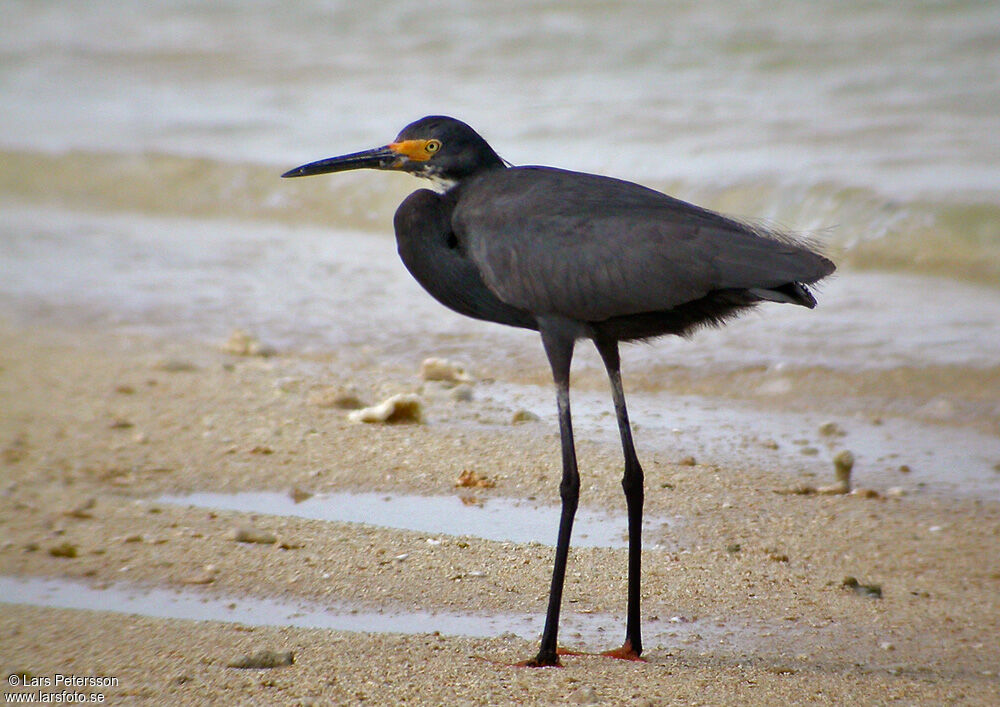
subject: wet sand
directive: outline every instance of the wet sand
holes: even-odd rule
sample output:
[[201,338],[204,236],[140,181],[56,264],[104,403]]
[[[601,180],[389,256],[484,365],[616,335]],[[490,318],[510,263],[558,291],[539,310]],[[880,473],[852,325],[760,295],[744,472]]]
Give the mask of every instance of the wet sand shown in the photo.
[[[5,604],[0,612],[0,665],[9,673],[99,675],[118,678],[118,686],[102,689],[110,703],[437,704],[565,703],[732,704],[816,703],[993,704],[1000,702],[1000,502],[916,490],[894,497],[881,485],[874,496],[784,494],[796,485],[826,483],[768,463],[763,452],[732,468],[640,449],[647,475],[647,513],[672,522],[648,533],[643,594],[648,627],[647,663],[630,663],[589,656],[566,657],[564,669],[532,670],[496,665],[532,656],[535,642],[509,633],[479,638],[435,633],[399,634],[142,617],[119,613]],[[0,452],[2,459],[0,575],[69,579],[93,587],[167,587],[214,599],[251,597],[380,611],[512,616],[543,612],[553,552],[547,543],[514,542],[277,515],[226,511],[157,502],[162,494],[257,491],[320,493],[355,491],[519,499],[555,506],[559,471],[558,440],[552,418],[512,426],[512,412],[475,395],[463,403],[447,386],[419,381],[415,367],[368,366],[359,356],[237,356],[191,342],[96,332],[58,331],[9,320],[0,322]],[[608,615],[604,645],[577,638],[589,651],[621,642],[626,551],[618,547],[573,548],[563,607],[567,616]],[[371,403],[397,392],[420,392],[426,401],[424,424],[367,425],[348,422],[344,409],[322,406],[317,391],[350,385]],[[579,440],[584,508],[621,514],[619,450],[612,435]],[[294,653],[294,665],[256,671],[226,666],[263,650]],[[805,374],[805,395],[838,396],[822,376]],[[808,406],[808,398],[766,395],[772,411]],[[496,484],[491,487],[455,488],[456,478],[468,469]],[[881,589],[881,599],[843,585],[848,576]],[[233,533],[248,527],[274,542],[237,542]],[[958,394],[984,408],[981,385]],[[718,382],[694,380],[690,389],[711,395]],[[914,373],[928,380],[928,400],[940,392],[934,374]],[[589,373],[581,377],[582,390],[600,385]],[[993,433],[988,415],[971,426]],[[855,404],[873,391],[860,387]]]

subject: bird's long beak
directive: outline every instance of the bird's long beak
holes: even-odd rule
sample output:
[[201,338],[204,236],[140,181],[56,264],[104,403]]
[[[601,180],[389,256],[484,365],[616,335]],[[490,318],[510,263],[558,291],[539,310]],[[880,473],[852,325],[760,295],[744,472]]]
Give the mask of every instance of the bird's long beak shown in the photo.
[[399,169],[406,158],[387,145],[381,147],[341,156],[328,158],[312,162],[292,169],[280,175],[284,178],[299,177],[367,168],[378,169]]

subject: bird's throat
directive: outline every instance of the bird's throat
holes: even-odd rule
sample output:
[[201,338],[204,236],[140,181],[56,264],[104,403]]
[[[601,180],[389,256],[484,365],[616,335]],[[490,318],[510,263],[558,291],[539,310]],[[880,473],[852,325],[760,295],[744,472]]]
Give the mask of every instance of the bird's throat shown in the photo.
[[446,193],[458,184],[457,180],[448,178],[434,171],[428,170],[414,175],[428,180],[431,184],[433,190],[442,194]]

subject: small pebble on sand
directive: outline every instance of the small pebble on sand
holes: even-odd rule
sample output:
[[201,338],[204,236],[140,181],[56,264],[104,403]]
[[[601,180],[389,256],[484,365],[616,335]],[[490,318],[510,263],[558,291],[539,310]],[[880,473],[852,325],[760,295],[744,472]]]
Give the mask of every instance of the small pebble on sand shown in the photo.
[[535,422],[540,420],[539,416],[527,410],[518,410],[512,415],[511,424],[519,424],[527,422]]
[[241,526],[230,531],[229,538],[237,542],[256,544],[274,544],[277,540],[276,536],[270,532],[247,526]]
[[76,558],[78,555],[78,548],[75,544],[65,541],[48,549],[48,554],[54,557],[69,558]]
[[842,588],[853,590],[856,594],[870,598],[882,599],[882,588],[880,584],[868,584],[860,582],[855,576],[845,576],[841,583]]
[[271,669],[280,667],[291,666],[294,662],[294,655],[292,651],[281,651],[263,650],[251,655],[240,656],[228,662],[226,667],[241,669]]
[[295,504],[297,504],[305,501],[314,496],[313,493],[298,486],[295,486],[289,491],[289,495]]
[[845,436],[846,432],[835,422],[829,421],[821,424],[818,429],[820,435],[825,436]]
[[186,576],[181,579],[182,583],[196,585],[209,584],[215,581],[217,569],[214,565],[205,565],[205,566]]

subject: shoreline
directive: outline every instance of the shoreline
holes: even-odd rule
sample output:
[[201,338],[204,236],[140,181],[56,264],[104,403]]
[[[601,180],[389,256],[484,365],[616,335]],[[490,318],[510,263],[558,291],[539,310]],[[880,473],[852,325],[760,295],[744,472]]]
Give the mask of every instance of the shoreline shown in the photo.
[[[786,469],[768,470],[754,454],[739,468],[698,459],[693,466],[659,448],[641,453],[647,476],[647,515],[679,520],[649,538],[644,555],[644,611],[651,629],[669,617],[753,627],[713,645],[711,637],[648,645],[646,663],[634,664],[583,656],[565,658],[566,669],[530,671],[498,666],[474,657],[511,661],[529,657],[534,642],[508,635],[477,639],[450,635],[373,633],[148,618],[67,609],[4,605],[0,663],[38,675],[71,672],[119,676],[122,685],[107,691],[109,700],[203,703],[259,698],[278,703],[373,701],[455,702],[632,700],[762,704],[835,701],[990,704],[999,700],[1000,621],[1000,502],[930,493],[872,497],[781,494],[804,477]],[[93,332],[54,331],[0,320],[0,389],[7,409],[0,419],[3,466],[1,575],[73,579],[94,586],[172,587],[216,597],[237,596],[335,603],[392,611],[533,614],[543,611],[552,559],[549,543],[513,543],[356,524],[156,504],[159,494],[200,491],[376,491],[455,496],[458,474],[470,469],[496,485],[471,491],[480,498],[532,499],[542,505],[557,505],[558,451],[552,419],[511,426],[511,412],[486,398],[459,403],[446,387],[420,383],[412,371],[340,364],[335,355],[306,371],[295,354],[243,358],[188,342]],[[614,644],[623,629],[625,550],[573,546],[563,611],[607,615],[606,642]],[[310,403],[314,391],[346,385],[376,397],[423,387],[428,421],[419,425],[361,425],[348,422],[344,411]],[[616,514],[620,506],[620,452],[614,439],[596,435],[578,443],[584,488],[580,506]],[[295,651],[295,665],[257,672],[225,667],[234,655],[262,650]],[[232,532],[244,524],[277,537],[274,544],[237,543]],[[870,599],[842,586],[846,576],[881,585],[882,599]],[[75,557],[53,556],[53,547],[73,545]]]

